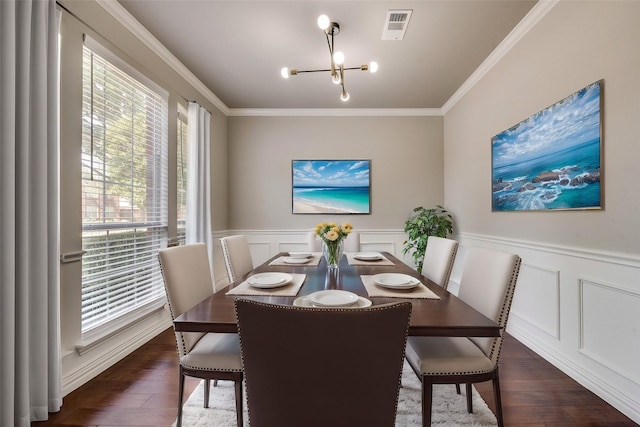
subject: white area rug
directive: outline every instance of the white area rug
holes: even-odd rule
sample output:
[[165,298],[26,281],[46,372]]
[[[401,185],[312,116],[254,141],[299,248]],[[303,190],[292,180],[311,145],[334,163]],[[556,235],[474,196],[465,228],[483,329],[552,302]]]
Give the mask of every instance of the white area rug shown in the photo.
[[[447,426],[497,426],[496,418],[473,387],[473,414],[467,413],[466,406],[465,386],[461,387],[462,395],[456,395],[455,385],[435,385],[433,394],[432,425]],[[203,396],[204,382],[200,383],[184,405],[182,426],[187,427],[236,427],[234,387],[232,382],[222,381],[216,386],[211,388],[210,403],[210,408],[203,408]],[[405,360],[396,423],[396,427],[413,426],[421,426],[421,384]],[[244,424],[248,427],[248,418],[245,405]]]

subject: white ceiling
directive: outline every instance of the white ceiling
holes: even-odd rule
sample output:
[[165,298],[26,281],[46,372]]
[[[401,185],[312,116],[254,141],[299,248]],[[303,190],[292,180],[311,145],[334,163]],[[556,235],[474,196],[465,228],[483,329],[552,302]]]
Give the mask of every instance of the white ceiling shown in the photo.
[[[536,0],[516,0],[330,1],[299,0],[295,1],[145,0],[119,0],[120,4],[149,31],[229,108],[237,109],[352,108],[441,108],[531,9]],[[340,24],[341,32],[335,38],[336,50],[342,50],[346,57],[345,65],[349,67],[377,61],[381,69],[374,74],[356,70],[346,72],[345,87],[352,97],[346,103],[339,100],[340,88],[331,83],[329,73],[302,74],[284,80],[279,72],[284,65],[298,70],[329,68],[329,54],[326,38],[315,22],[322,13]],[[404,40],[398,41],[381,40],[386,14],[389,9],[413,9]]]

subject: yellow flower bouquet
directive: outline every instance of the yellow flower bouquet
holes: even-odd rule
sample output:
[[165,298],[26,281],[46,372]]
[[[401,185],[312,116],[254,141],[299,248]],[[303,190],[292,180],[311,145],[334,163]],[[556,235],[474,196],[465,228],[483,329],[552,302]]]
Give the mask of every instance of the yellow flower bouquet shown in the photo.
[[352,225],[350,223],[346,222],[341,225],[334,223],[322,222],[317,225],[315,229],[315,234],[320,237],[324,244],[323,251],[325,255],[329,268],[337,268],[339,263],[339,259],[342,252],[342,243],[344,239],[346,239],[353,229]]

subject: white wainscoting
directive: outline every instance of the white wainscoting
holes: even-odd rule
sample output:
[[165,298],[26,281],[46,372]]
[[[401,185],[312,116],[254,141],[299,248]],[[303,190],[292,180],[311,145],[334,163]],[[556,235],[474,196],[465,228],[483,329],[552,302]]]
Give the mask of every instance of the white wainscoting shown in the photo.
[[452,279],[457,281],[466,248],[476,246],[489,247],[518,254],[523,260],[507,330],[516,338],[636,422],[640,422],[640,315],[640,258],[635,254],[622,254],[602,252],[493,237],[463,233],[457,236],[461,247]]

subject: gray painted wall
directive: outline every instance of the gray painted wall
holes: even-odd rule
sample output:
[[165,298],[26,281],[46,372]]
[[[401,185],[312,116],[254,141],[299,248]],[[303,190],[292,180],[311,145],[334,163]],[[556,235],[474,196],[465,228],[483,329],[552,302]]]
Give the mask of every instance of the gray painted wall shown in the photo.
[[[445,143],[445,203],[454,212],[460,231],[578,247],[634,254],[640,254],[639,238],[640,198],[635,184],[640,180],[640,170],[637,166],[640,150],[637,132],[640,94],[640,2],[559,2],[460,102],[445,115],[444,125]],[[491,137],[546,107],[599,79],[604,79],[603,164],[604,211],[562,211],[491,213]]]
[[[260,230],[313,228],[317,222],[330,219],[338,222],[350,220],[357,229],[391,228],[400,230],[413,208],[419,205],[431,207],[444,202],[442,117],[229,117],[229,230],[243,229]],[[371,159],[372,214],[335,216],[291,214],[291,163],[292,159]]]

